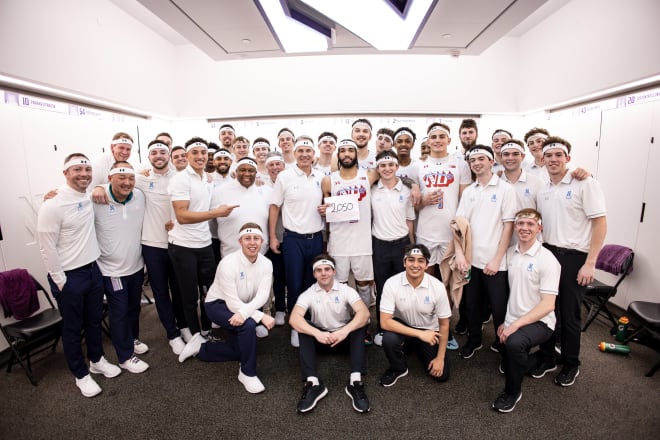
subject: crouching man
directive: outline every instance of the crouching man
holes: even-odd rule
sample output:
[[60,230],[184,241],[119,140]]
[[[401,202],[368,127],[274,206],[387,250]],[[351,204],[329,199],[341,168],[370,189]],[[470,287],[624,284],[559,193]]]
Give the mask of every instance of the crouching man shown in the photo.
[[240,361],[238,379],[249,393],[260,393],[266,389],[257,376],[256,369],[256,326],[261,323],[268,329],[273,329],[275,319],[259,310],[268,300],[272,282],[272,265],[268,259],[259,253],[263,240],[262,229],[256,223],[246,223],[240,228],[239,237],[240,249],[224,257],[218,265],[215,278],[206,296],[205,306],[208,317],[216,324],[228,331],[228,341],[216,342],[208,341],[198,333],[187,343],[179,357],[179,361],[183,362],[189,357],[196,355],[200,360],[208,362]]
[[369,313],[367,307],[355,290],[335,279],[335,260],[326,254],[322,254],[314,258],[312,263],[313,275],[317,282],[300,295],[290,317],[290,325],[299,335],[301,371],[305,384],[302,395],[296,410],[303,413],[312,410],[318,401],[328,393],[327,389],[319,380],[317,371],[316,350],[330,351],[350,347],[350,380],[344,391],[350,397],[354,409],[359,412],[369,412],[370,406],[362,381],[362,374],[366,374],[366,365],[364,339]]

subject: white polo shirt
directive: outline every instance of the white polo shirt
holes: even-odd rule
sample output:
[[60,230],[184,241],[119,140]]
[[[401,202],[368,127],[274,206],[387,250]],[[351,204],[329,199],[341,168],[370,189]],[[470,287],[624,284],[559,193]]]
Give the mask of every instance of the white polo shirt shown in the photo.
[[549,180],[549,177],[546,166],[537,166],[535,162],[532,158],[532,162],[527,164],[523,163],[523,169],[530,175],[534,175],[540,179],[544,183]]
[[[513,222],[517,211],[517,200],[513,187],[493,174],[487,185],[483,186],[476,181],[464,190],[456,215],[464,217],[469,221],[472,233],[472,266],[482,269],[495,257],[504,227],[504,222]],[[506,270],[506,258],[503,258],[499,268],[500,272]]]
[[410,189],[405,186],[399,178],[396,184],[392,189],[387,189],[379,179],[376,185],[372,185],[372,195],[371,199],[372,215],[373,222],[372,227],[372,235],[380,240],[389,241],[401,239],[409,234],[407,220],[415,220],[415,212],[410,195]]
[[335,280],[331,290],[327,292],[316,283],[311,286],[299,296],[295,306],[301,307],[306,313],[309,312],[312,324],[318,328],[327,331],[334,331],[340,329],[352,320],[354,313],[352,305],[361,300],[358,293],[352,288]]
[[143,192],[146,199],[146,206],[142,231],[142,244],[148,246],[167,249],[168,241],[168,233],[165,227],[166,223],[173,220],[174,215],[168,191],[170,179],[176,174],[175,170],[169,169],[166,174],[161,175],[156,173],[152,170],[148,177],[141,174],[136,174],[135,187],[139,189]]
[[238,238],[240,229],[245,223],[252,222],[257,224],[262,228],[264,239],[260,252],[264,255],[268,249],[268,221],[270,201],[272,188],[265,186],[258,186],[254,184],[247,189],[237,181],[233,180],[213,191],[212,206],[227,205],[241,205],[232,211],[229,216],[215,219],[217,226],[218,234],[221,244],[221,255],[227,255],[240,249]]
[[[178,201],[189,201],[189,206],[187,210],[197,212],[210,211],[213,186],[208,180],[207,174],[204,172],[202,176],[198,175],[189,164],[185,169],[175,175],[171,178],[168,190],[171,202]],[[175,245],[192,248],[201,248],[211,245],[211,235],[208,222],[204,221],[192,224],[180,224],[174,215],[174,228],[169,231],[168,241]]]
[[261,321],[264,313],[259,310],[267,301],[271,290],[273,273],[272,262],[259,253],[256,260],[253,264],[246,258],[241,249],[222,258],[217,268],[215,278],[207,294],[205,302],[211,302],[219,299],[225,301],[229,310],[234,313],[240,313],[244,319],[252,318],[257,323]]
[[530,174],[523,169],[521,175],[516,183],[511,183],[503,173],[501,179],[512,185],[516,194],[517,204],[517,210],[528,208],[536,209],[538,192],[543,188],[543,181],[538,176]]
[[94,204],[95,225],[97,238],[101,253],[97,261],[102,274],[107,277],[118,277],[131,275],[143,269],[143,262],[141,248],[142,227],[145,211],[145,195],[138,189],[134,189],[130,198],[124,203],[117,202],[110,193],[109,184],[103,185],[110,203],[106,204]]
[[581,181],[573,178],[569,171],[558,184],[547,183],[538,195],[537,202],[538,209],[543,219],[543,237],[545,242],[555,246],[582,251],[588,253],[590,247],[592,227],[591,220],[606,215],[605,199],[599,182],[591,177]]
[[404,322],[411,327],[420,329],[439,330],[439,319],[451,317],[451,310],[445,287],[438,279],[425,273],[423,280],[417,288],[413,288],[406,276],[406,272],[404,271],[389,278],[384,285],[380,305],[380,311],[390,314]]
[[[507,250],[507,264],[510,293],[504,325],[509,326],[515,321],[529,312],[540,302],[543,294],[557,295],[561,272],[561,266],[551,252],[543,247],[537,240],[532,247],[522,254],[516,245],[511,247]],[[539,320],[543,322],[554,331],[556,321],[554,310]]]
[[84,266],[94,261],[99,257],[100,253],[95,231],[93,206],[89,194],[76,191],[67,185],[58,188],[57,196],[45,201],[40,207],[37,220],[37,232],[40,250],[46,269],[56,284],[61,288],[66,282],[66,276],[64,272]]
[[283,228],[299,234],[309,234],[321,231],[324,227],[324,221],[317,209],[324,197],[321,188],[321,181],[324,176],[321,172],[313,169],[309,176],[296,165],[292,165],[280,172],[275,183],[270,203],[282,208]]

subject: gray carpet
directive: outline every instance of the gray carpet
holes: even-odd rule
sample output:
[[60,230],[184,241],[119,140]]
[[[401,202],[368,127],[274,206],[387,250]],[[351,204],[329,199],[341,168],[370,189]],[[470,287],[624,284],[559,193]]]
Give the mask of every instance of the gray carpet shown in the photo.
[[[458,438],[599,438],[656,439],[660,430],[660,372],[651,378],[643,376],[660,355],[646,347],[633,343],[630,356],[602,353],[597,348],[598,341],[611,339],[606,324],[597,320],[583,337],[581,374],[573,387],[561,388],[553,384],[554,372],[539,380],[525,378],[522,400],[511,414],[499,414],[490,409],[491,402],[503,388],[504,378],[498,372],[499,355],[487,349],[493,339],[492,323],[486,326],[484,348],[469,360],[460,359],[455,352],[450,352],[452,375],[448,383],[439,384],[426,377],[417,358],[410,358],[410,373],[391,388],[380,387],[377,380],[386,367],[386,360],[381,348],[374,346],[367,349],[369,375],[364,379],[373,410],[368,414],[358,414],[352,408],[344,390],[348,377],[348,356],[320,356],[320,376],[330,391],[311,413],[300,415],[294,410],[302,388],[297,353],[288,343],[288,327],[274,329],[269,338],[258,341],[258,372],[267,389],[260,395],[248,395],[236,378],[238,363],[211,364],[192,359],[180,365],[169,348],[153,305],[145,305],[142,311],[142,340],[152,348],[142,358],[152,366],[147,372],[137,375],[125,372],[113,379],[95,376],[104,392],[91,400],[81,396],[66,366],[60,347],[34,366],[39,385],[33,387],[18,365],[11,374],[0,373],[0,439],[24,439],[105,438],[172,439],[205,438],[291,438],[310,439],[339,438],[384,439],[453,437]],[[106,337],[106,357],[116,363],[114,351]]]

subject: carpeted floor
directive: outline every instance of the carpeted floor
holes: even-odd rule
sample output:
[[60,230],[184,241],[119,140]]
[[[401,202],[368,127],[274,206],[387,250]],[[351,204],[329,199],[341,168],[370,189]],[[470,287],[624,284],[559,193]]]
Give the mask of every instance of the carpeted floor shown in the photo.
[[[354,412],[344,391],[349,375],[347,355],[321,356],[319,371],[330,392],[311,413],[301,415],[294,411],[302,390],[297,351],[289,346],[289,326],[274,329],[269,337],[258,342],[258,372],[267,389],[260,395],[248,395],[237,380],[238,363],[211,364],[192,359],[180,364],[169,348],[153,305],[144,305],[142,312],[142,340],[152,348],[142,358],[152,366],[147,372],[137,375],[125,372],[113,379],[95,376],[104,391],[91,400],[81,396],[66,366],[60,347],[34,366],[39,385],[33,387],[18,365],[10,374],[0,373],[0,439],[191,439],[218,438],[322,439],[359,438],[363,439],[490,438],[598,438],[657,439],[660,431],[660,372],[651,378],[643,376],[660,355],[646,347],[633,343],[630,356],[602,353],[596,348],[599,341],[612,339],[605,324],[597,320],[583,336],[581,373],[574,386],[563,389],[553,384],[554,372],[539,380],[525,378],[522,400],[511,414],[499,414],[490,409],[491,403],[503,387],[504,379],[498,372],[499,355],[487,349],[493,339],[492,323],[486,326],[483,349],[468,360],[460,359],[456,352],[449,352],[452,372],[449,382],[440,385],[427,377],[416,358],[410,358],[410,374],[391,388],[380,387],[377,380],[386,367],[386,360],[381,348],[373,346],[366,349],[369,373],[365,380],[372,409],[367,415]],[[116,363],[113,347],[106,337],[106,358]]]

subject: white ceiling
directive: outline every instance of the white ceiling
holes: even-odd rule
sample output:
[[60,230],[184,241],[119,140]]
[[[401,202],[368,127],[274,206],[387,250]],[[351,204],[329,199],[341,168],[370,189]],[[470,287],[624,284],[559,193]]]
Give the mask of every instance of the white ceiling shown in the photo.
[[[112,0],[115,4],[174,45],[193,44],[213,60],[223,60],[288,56],[280,47],[254,0]],[[519,36],[567,3],[570,0],[436,0],[432,10],[411,48],[405,53],[452,55],[478,55],[504,36]],[[335,37],[330,43],[330,49],[323,54],[372,54],[378,51],[346,29],[334,24]],[[359,1],[377,1],[373,0],[354,0]]]

